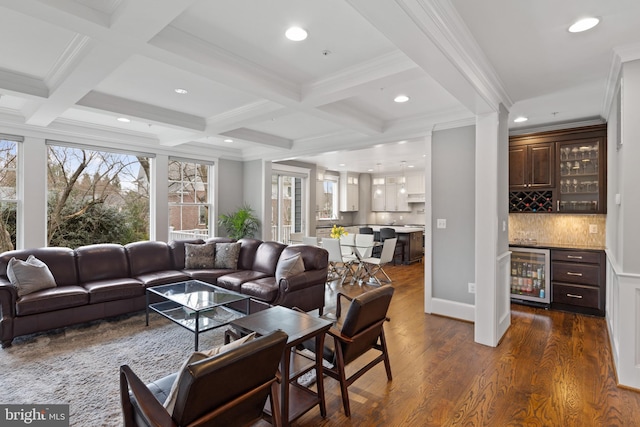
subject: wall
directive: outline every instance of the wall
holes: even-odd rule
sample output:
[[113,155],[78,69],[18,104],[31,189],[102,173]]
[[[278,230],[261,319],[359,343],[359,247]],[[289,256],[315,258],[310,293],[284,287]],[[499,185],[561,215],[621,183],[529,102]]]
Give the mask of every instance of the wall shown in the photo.
[[[243,202],[249,205],[260,219],[260,228],[255,238],[266,240],[271,240],[270,229],[271,217],[270,200],[271,196],[270,192],[271,182],[271,162],[266,162],[259,159],[254,161],[244,162],[242,195],[244,195]],[[268,200],[267,197],[267,185],[268,187]]]
[[214,214],[217,232],[212,233],[218,236],[226,236],[226,231],[217,229],[217,219],[220,214],[227,214],[232,212],[244,204],[243,195],[243,169],[244,171],[243,163],[238,161],[226,160],[220,159],[216,165],[217,169],[216,173],[217,181],[214,186],[217,198],[215,205]]
[[[640,60],[622,63],[622,73],[621,94],[616,97],[617,104],[612,107],[608,122],[608,176],[607,255],[607,293],[606,316],[617,378],[620,385],[640,390],[640,308],[640,220],[640,169],[637,163],[640,158],[640,123],[637,119],[640,113]],[[621,203],[616,205],[615,194],[620,194]],[[621,145],[617,145],[617,141],[622,141]]]
[[[432,257],[433,275],[432,297],[474,305],[474,295],[468,292],[468,282],[475,282],[475,250],[474,246],[475,236],[475,126],[459,128],[434,132],[432,139],[432,211],[433,249]],[[438,218],[447,219],[447,229],[438,229],[436,226]]]
[[[555,214],[513,213],[509,215],[509,242],[516,242],[522,239],[534,239],[539,244],[564,245],[571,246],[585,246],[595,248],[604,248],[606,243],[606,229],[607,215],[577,215]],[[598,233],[590,233],[590,225],[595,225]]]

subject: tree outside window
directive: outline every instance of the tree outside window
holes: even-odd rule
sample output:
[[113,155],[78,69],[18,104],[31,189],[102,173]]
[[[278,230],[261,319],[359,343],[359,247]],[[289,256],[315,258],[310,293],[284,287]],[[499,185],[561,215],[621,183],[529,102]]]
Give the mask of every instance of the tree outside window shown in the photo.
[[17,147],[18,143],[15,141],[0,139],[0,251],[6,251],[15,249],[16,243],[17,215]]
[[210,213],[209,188],[208,181],[210,165],[193,162],[169,159],[169,179],[168,184],[170,239],[189,238],[209,238],[209,225]]
[[149,238],[149,158],[130,154],[114,153],[75,147],[48,145],[48,246],[65,246],[73,248],[87,244],[100,243],[115,243],[124,244]]

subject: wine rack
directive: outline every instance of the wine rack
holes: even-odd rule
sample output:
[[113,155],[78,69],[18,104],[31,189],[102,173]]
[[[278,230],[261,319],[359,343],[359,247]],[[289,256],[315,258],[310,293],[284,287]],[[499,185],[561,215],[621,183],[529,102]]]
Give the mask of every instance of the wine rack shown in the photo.
[[509,199],[509,212],[553,212],[553,191],[549,190],[550,191],[526,191],[510,192]]

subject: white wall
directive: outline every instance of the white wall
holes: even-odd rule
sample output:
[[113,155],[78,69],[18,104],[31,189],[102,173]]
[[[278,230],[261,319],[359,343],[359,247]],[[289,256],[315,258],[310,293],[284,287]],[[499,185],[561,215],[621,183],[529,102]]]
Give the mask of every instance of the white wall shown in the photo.
[[[608,149],[607,252],[607,298],[606,313],[614,360],[619,384],[640,390],[640,307],[640,220],[640,169],[637,164],[640,159],[640,95],[640,61],[622,63],[622,73],[621,96],[616,97],[618,104],[612,107],[608,123]],[[616,204],[616,194],[620,194],[621,200],[620,206]],[[622,145],[617,146],[618,140],[622,140]]]
[[213,217],[216,224],[216,232],[212,234],[219,236],[226,236],[226,232],[221,229],[217,229],[217,219],[220,214],[227,214],[233,212],[239,207],[243,205],[243,185],[244,181],[243,170],[243,162],[220,159],[216,166],[216,181],[214,186],[216,197],[214,204],[214,213]]

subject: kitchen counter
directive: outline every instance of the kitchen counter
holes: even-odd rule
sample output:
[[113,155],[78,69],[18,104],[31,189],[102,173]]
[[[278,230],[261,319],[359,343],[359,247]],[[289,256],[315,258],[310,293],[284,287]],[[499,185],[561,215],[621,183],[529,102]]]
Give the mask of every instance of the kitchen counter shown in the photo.
[[587,250],[602,251],[606,249],[605,247],[601,246],[593,246],[574,244],[567,244],[547,243],[515,242],[510,242],[508,246],[528,248],[547,249],[566,249]]
[[376,225],[372,225],[371,227],[374,231],[374,232],[378,231],[382,228],[393,228],[396,232],[398,234],[409,234],[414,232],[418,232],[423,233],[424,231],[424,227],[412,227],[398,226]]

